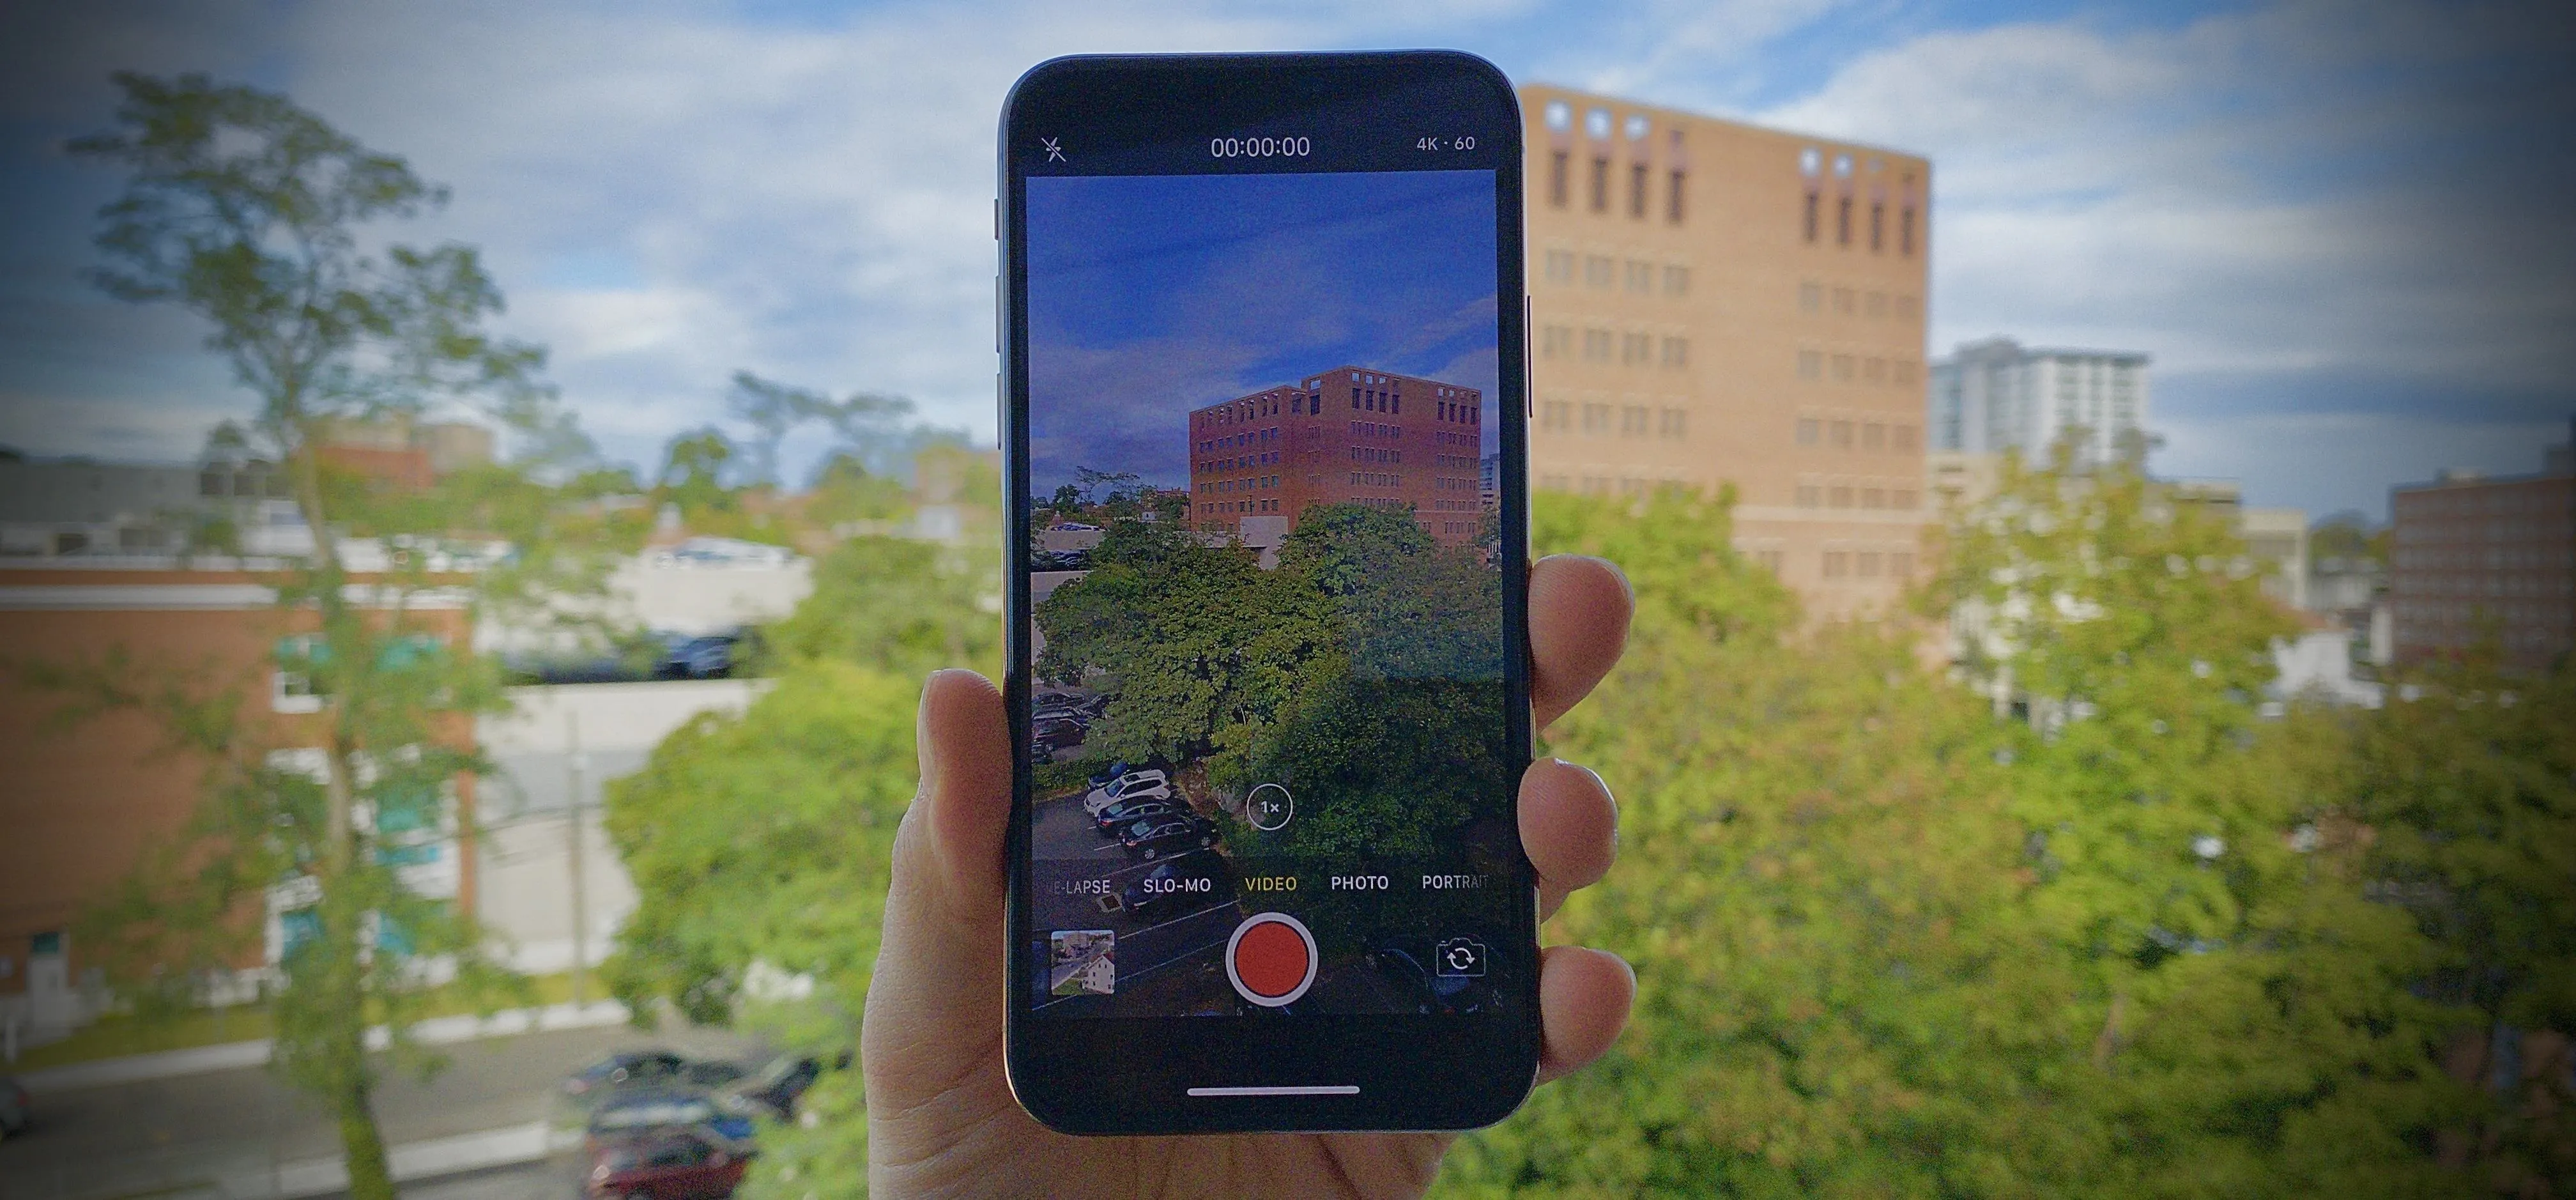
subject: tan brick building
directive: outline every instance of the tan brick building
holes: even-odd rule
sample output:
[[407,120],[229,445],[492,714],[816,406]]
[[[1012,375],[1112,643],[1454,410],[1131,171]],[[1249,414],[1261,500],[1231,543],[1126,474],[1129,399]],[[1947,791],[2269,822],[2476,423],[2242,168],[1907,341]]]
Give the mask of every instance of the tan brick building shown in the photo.
[[1924,483],[1925,349],[1930,163],[1919,156],[1776,131],[1541,85],[1521,88],[1529,158],[1526,174],[1534,377],[1531,477],[1537,488],[1632,496],[1663,482],[1736,489],[1736,544],[1777,572],[1823,616],[1886,609],[1921,566],[1921,536],[1931,514]]

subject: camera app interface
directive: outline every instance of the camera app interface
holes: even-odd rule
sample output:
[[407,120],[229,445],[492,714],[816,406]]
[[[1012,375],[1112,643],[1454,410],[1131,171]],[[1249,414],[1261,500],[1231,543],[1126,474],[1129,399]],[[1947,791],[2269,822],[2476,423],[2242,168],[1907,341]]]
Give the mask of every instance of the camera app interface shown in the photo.
[[1039,1016],[1291,1019],[1301,1014],[1468,1014],[1515,1005],[1511,819],[1497,489],[1499,449],[1495,174],[1489,170],[1030,177],[1026,182],[1030,531],[1022,562],[1031,595],[1035,691],[1031,726],[1034,1010]]

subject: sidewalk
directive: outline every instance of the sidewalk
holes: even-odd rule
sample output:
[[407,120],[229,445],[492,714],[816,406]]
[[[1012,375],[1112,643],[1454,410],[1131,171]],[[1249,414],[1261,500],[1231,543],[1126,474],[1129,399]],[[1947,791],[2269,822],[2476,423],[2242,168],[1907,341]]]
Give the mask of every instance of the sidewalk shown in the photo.
[[[539,1161],[549,1153],[547,1126],[535,1123],[388,1147],[391,1174],[397,1183],[412,1183],[463,1173]],[[272,1171],[242,1172],[219,1179],[214,1194],[229,1200],[306,1200],[337,1195],[347,1188],[348,1178],[342,1157],[334,1155],[281,1164]]]
[[[52,1092],[261,1066],[269,1062],[273,1041],[260,1039],[72,1064],[20,1075],[19,1082],[31,1093],[40,1097]],[[629,1018],[626,1007],[610,1000],[577,1007],[569,1004],[497,1012],[486,1018],[467,1015],[433,1018],[412,1026],[413,1039],[422,1044],[447,1044],[534,1032],[590,1028],[621,1024]],[[390,1043],[390,1033],[385,1027],[368,1030],[368,1047],[380,1050]]]

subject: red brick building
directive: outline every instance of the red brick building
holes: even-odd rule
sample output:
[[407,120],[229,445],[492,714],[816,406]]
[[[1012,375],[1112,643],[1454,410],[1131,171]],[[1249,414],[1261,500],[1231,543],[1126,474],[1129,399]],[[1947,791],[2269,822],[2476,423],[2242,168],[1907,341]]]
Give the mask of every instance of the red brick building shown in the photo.
[[1192,528],[1215,533],[1239,533],[1248,518],[1273,517],[1289,528],[1310,504],[1356,503],[1408,512],[1439,540],[1455,544],[1472,543],[1480,526],[1481,391],[1347,364],[1302,380],[1191,411],[1188,420],[1191,455]]
[[2396,655],[2401,663],[2415,663],[2464,651],[2491,635],[2499,639],[2505,662],[2516,669],[2543,671],[2576,649],[2576,470],[2567,447],[2553,447],[2537,474],[2500,477],[2448,474],[2434,482],[2397,487],[2392,494],[2393,536],[2390,597]]

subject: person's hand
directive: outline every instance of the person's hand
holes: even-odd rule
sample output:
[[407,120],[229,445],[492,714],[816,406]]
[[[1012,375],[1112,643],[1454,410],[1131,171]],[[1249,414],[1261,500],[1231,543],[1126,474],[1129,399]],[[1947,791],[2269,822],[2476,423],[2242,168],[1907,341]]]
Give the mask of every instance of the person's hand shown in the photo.
[[[1452,1138],[1443,1134],[1229,1135],[1082,1139],[1055,1133],[1030,1118],[1013,1100],[1004,1073],[1005,828],[1011,813],[1011,743],[1001,698],[989,682],[970,671],[941,671],[926,682],[919,719],[922,784],[897,833],[879,958],[866,1002],[862,1038],[872,1196],[1412,1196],[1428,1187]],[[1624,645],[1633,599],[1617,569],[1595,559],[1555,556],[1534,564],[1529,585],[1534,715],[1541,729],[1582,699],[1614,665]],[[1571,892],[1601,879],[1615,857],[1615,805],[1603,782],[1588,769],[1541,759],[1523,776],[1519,796],[1519,830],[1540,882],[1543,919]],[[1635,982],[1626,963],[1606,952],[1560,945],[1544,951],[1541,970],[1542,1080],[1562,1076],[1604,1054],[1626,1022]]]

